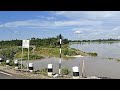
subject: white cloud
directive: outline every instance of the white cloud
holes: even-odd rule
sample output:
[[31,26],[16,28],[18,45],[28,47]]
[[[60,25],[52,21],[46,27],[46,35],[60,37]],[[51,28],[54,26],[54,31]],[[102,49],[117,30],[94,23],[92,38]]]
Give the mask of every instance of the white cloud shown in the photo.
[[68,20],[64,21],[50,21],[40,20],[34,19],[32,20],[28,20],[20,21],[8,22],[0,25],[0,27],[15,27],[13,28],[22,27],[30,27],[37,28],[35,27],[40,28],[38,27],[42,28],[40,27],[44,28],[49,27],[47,28],[53,27],[57,27],[72,26],[78,26],[85,25],[98,26],[102,24],[102,22],[98,21],[92,21],[88,20],[78,21],[74,20],[66,21]]
[[120,14],[120,12],[118,11],[56,11],[58,12],[53,12],[57,15],[61,15],[69,18],[79,19],[83,18],[81,19],[98,19],[109,18],[115,16],[119,16]]
[[[7,28],[11,28],[14,30],[18,28],[21,27],[25,27],[31,29],[42,30],[46,31],[55,29],[56,30],[60,30],[60,28],[62,33],[62,30],[68,32],[65,30],[70,30],[69,34],[70,33],[80,33],[80,36],[84,38],[90,39],[91,38],[95,39],[96,38],[101,38],[114,37],[118,37],[120,32],[120,11],[55,11],[57,12],[52,12],[52,15],[48,16],[37,16],[40,18],[36,19],[26,20],[21,21],[17,21],[2,23],[0,23],[0,27],[2,28],[7,27]],[[15,29],[13,29],[14,27]],[[17,33],[16,31],[15,33]]]
[[112,29],[114,31],[120,30],[120,26],[117,26]]
[[56,20],[56,18],[52,16],[51,17],[45,16],[36,16],[38,17],[45,20]]
[[74,31],[75,34],[80,34],[82,32],[80,31]]
[[0,25],[0,27],[20,27],[24,26],[22,27],[26,26],[30,27],[28,26],[33,27],[40,27],[38,26],[43,27],[51,24],[50,23],[50,22],[45,21],[47,22],[43,21],[35,20],[26,20],[24,21],[18,21],[10,22],[3,24]]
[[49,20],[56,20],[56,18],[54,17],[45,17]]

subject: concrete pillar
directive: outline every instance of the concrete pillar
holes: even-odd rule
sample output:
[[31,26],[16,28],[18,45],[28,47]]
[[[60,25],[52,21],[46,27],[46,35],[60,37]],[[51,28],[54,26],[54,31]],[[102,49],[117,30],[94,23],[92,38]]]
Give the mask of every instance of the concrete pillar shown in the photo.
[[10,60],[6,60],[6,66],[9,66]]
[[73,79],[79,79],[79,68],[76,66],[75,66],[71,69],[73,69]]
[[16,69],[18,69],[18,60],[14,60],[15,68]]
[[33,63],[29,63],[29,66],[28,67],[30,72],[33,72]]
[[0,58],[0,65],[2,62],[2,58]]
[[53,71],[53,65],[52,64],[48,64],[48,76],[52,77]]

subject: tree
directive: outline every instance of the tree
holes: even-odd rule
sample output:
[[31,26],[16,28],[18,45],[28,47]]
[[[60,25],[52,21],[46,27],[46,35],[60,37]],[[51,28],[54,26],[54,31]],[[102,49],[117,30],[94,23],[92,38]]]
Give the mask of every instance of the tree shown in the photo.
[[64,44],[68,44],[69,42],[69,40],[68,39],[64,39],[63,42]]

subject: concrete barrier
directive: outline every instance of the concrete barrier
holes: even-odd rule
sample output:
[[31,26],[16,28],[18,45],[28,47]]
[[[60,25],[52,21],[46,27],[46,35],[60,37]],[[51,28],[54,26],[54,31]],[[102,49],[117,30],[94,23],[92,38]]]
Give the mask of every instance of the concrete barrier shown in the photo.
[[6,60],[6,66],[9,66],[10,60]]
[[75,66],[71,69],[73,69],[73,79],[79,79],[79,68],[76,66]]
[[29,66],[28,67],[30,72],[33,72],[33,63],[29,63]]
[[18,69],[18,60],[14,60],[15,68],[16,69]]
[[2,62],[2,58],[0,58],[0,65]]
[[48,76],[52,77],[53,71],[53,65],[52,64],[48,64]]

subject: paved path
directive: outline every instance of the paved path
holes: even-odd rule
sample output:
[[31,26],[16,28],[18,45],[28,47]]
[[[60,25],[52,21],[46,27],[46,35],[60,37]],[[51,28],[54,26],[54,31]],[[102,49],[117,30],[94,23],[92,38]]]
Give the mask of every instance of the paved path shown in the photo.
[[0,70],[0,79],[27,79],[24,77],[20,76],[11,74]]

